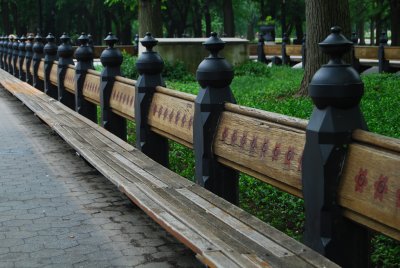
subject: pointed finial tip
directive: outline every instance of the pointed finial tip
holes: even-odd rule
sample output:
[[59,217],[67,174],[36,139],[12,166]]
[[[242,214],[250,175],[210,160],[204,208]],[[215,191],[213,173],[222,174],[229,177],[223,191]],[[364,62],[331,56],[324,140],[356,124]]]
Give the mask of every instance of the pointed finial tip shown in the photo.
[[217,37],[217,33],[215,32],[211,32],[211,36],[213,37]]

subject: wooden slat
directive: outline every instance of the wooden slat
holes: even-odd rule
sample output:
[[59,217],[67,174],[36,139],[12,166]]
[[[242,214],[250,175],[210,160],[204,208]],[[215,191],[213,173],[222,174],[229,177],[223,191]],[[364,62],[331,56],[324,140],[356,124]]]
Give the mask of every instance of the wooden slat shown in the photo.
[[[228,112],[224,112],[221,117],[219,126],[213,147],[215,154],[219,157],[233,162],[242,167],[253,170],[274,179],[295,189],[301,189],[301,161],[305,140],[305,133],[304,131],[256,119],[249,117]],[[296,195],[302,195],[299,191]]]
[[26,74],[26,58],[24,58],[23,61],[22,69],[24,73],[25,72]]
[[135,90],[134,86],[123,83],[115,80],[112,90],[110,101],[110,106],[114,112],[116,112],[121,115],[130,120],[134,120],[134,112],[135,94]]
[[390,60],[400,60],[400,47],[385,47],[384,50],[384,55],[385,59]]
[[399,168],[400,164],[400,154],[359,144],[351,144],[344,169],[339,192],[339,203],[346,208],[389,227],[397,229],[396,239],[400,241],[400,172]]
[[302,46],[300,45],[286,45],[286,54],[289,56],[299,56],[303,55],[301,53]]
[[64,85],[65,89],[71,93],[73,93],[75,92],[74,81],[75,74],[75,70],[73,65],[69,66],[66,72],[65,78],[64,81]]
[[100,104],[100,76],[96,75],[97,74],[88,73],[85,78],[85,80],[83,86],[83,96],[88,100],[96,104]]
[[55,62],[52,66],[50,74],[50,80],[51,84],[55,85],[56,86],[58,85],[57,74],[58,65]]
[[248,47],[249,55],[252,56],[257,55],[257,45],[255,44],[249,44]]
[[38,69],[38,77],[42,80],[44,80],[44,61],[43,58],[40,62]]
[[400,153],[400,139],[393,138],[374,133],[358,129],[353,132],[352,137],[355,141],[368,144],[369,145],[380,148],[385,149],[387,149],[395,152]]
[[354,47],[355,53],[355,57],[358,59],[378,59],[378,47],[376,46],[356,46]]
[[280,56],[282,53],[282,46],[280,45],[264,45],[264,52],[266,56]]
[[156,92],[153,97],[148,118],[148,122],[150,126],[172,135],[178,138],[177,141],[180,139],[192,144],[193,142],[193,125],[194,103],[189,101],[167,95]]

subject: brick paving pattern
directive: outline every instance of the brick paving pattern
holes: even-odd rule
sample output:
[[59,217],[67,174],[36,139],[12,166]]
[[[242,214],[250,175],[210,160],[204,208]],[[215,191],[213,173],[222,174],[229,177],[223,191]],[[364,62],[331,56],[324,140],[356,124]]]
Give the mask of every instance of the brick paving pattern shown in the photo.
[[2,89],[0,91],[0,267],[144,267],[202,267],[190,251],[163,230],[138,208],[134,205],[111,183],[77,156],[74,150],[42,123],[21,103]]

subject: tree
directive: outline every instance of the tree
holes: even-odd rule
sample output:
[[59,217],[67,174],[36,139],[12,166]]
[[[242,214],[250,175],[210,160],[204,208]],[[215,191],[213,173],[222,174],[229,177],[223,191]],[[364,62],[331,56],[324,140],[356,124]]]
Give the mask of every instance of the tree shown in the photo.
[[390,8],[391,28],[391,41],[392,41],[391,45],[394,46],[399,46],[400,44],[400,0],[390,0]]
[[306,20],[306,32],[307,36],[306,41],[306,60],[304,76],[298,94],[303,96],[307,95],[309,83],[316,71],[328,60],[327,56],[322,53],[319,48],[318,43],[325,39],[330,32],[330,28],[336,25],[342,27],[342,34],[349,37],[351,32],[350,28],[349,5],[348,0],[327,1],[313,0],[305,0]]
[[224,31],[226,35],[230,37],[234,37],[235,35],[234,15],[233,9],[232,0],[223,0],[223,7],[224,27]]
[[161,0],[139,0],[138,16],[139,24],[139,36],[143,38],[146,32],[151,32],[154,37],[162,37],[162,31],[161,8]]

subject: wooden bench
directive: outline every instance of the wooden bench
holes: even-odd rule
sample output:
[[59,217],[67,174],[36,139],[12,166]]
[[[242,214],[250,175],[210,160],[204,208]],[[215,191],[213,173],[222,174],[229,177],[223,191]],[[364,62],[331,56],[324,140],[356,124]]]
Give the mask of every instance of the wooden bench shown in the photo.
[[[272,238],[266,231],[268,226],[227,202],[149,160],[130,146],[87,119],[96,120],[96,108],[86,118],[74,113],[52,99],[4,73],[4,86],[12,92],[45,119],[85,157],[104,174],[128,192],[127,187],[123,182],[128,179],[130,197],[181,241],[194,250],[202,261],[211,266],[228,266],[210,255],[245,266],[254,259],[261,260],[273,266],[283,265],[288,258],[282,257],[280,265],[274,262],[277,257],[271,253],[271,244],[266,241],[274,240],[278,248],[288,248],[295,255],[317,265],[323,262],[313,253],[309,260],[297,251],[297,247],[306,248],[285,236],[280,240]],[[302,181],[305,170],[302,165],[308,121],[225,102],[222,109],[210,147],[217,162],[233,170],[245,173],[303,199],[304,186]],[[397,178],[400,161],[400,140],[356,129],[352,134],[352,141],[345,145],[348,150],[339,175],[341,183],[335,191],[341,214],[357,224],[357,230],[365,234],[368,228],[400,240],[400,182]],[[110,92],[109,107],[111,112],[123,119],[139,122],[146,120],[152,135],[177,142],[196,151],[194,132],[196,96],[180,92],[161,86],[163,80],[143,86],[148,90],[154,92],[147,104],[149,109],[136,115],[135,99],[143,99],[142,95],[136,96],[135,88],[144,87],[138,82],[115,75]],[[58,62],[54,62],[48,79],[44,73],[44,64],[40,63],[37,71],[39,80],[43,77],[54,86],[63,87],[71,97],[81,90],[83,99],[93,108],[100,104],[101,110],[106,105],[99,92],[104,88],[104,77],[94,70],[88,70],[81,84],[77,82],[81,70],[72,65],[65,66],[65,77],[58,76]],[[197,239],[211,243],[217,250],[206,250],[203,244],[196,243]],[[166,152],[168,148],[155,147],[153,157]],[[196,213],[185,210],[180,201],[187,203]],[[109,130],[126,139],[121,127],[120,131]],[[140,191],[134,195],[132,183],[136,183]],[[141,198],[150,198],[153,205],[140,205],[147,202]],[[359,247],[354,247],[352,252],[360,252]],[[154,69],[148,72],[154,78]],[[364,252],[364,256],[358,256],[359,260],[368,255]],[[24,89],[24,94],[19,94],[20,88]],[[295,249],[285,244],[295,245]],[[33,75],[33,69],[27,67]]]
[[156,163],[133,147],[91,121],[73,111],[44,93],[0,70],[0,84],[20,100],[68,143],[83,157],[100,172],[112,182],[138,206],[170,233],[196,253],[198,258],[205,264],[211,267],[336,267],[336,265],[308,248],[219,197]]

